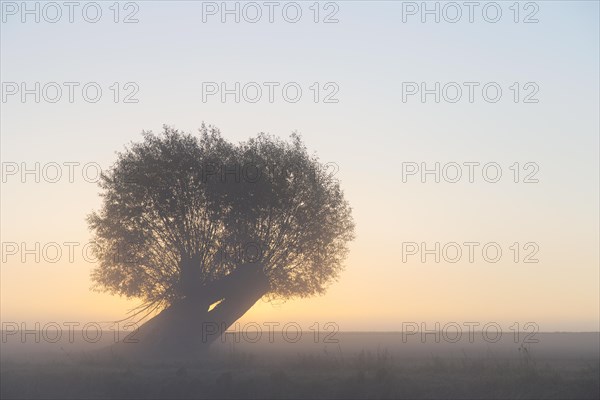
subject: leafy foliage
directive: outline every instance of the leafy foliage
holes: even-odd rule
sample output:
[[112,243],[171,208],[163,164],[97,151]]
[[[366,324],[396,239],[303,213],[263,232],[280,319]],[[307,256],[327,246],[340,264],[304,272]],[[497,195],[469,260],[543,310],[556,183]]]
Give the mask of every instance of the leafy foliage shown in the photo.
[[99,264],[92,274],[95,288],[124,296],[141,298],[149,305],[164,306],[207,289],[218,280],[249,263],[258,263],[269,280],[269,297],[302,297],[323,293],[329,284],[339,275],[354,228],[350,208],[336,179],[331,176],[315,156],[310,156],[299,135],[293,134],[288,142],[263,134],[237,145],[226,141],[215,127],[203,125],[198,135],[191,135],[166,127],[160,136],[144,131],[142,142],[132,144],[118,155],[116,163],[101,177],[103,204],[100,210],[91,214],[87,220],[94,236]]

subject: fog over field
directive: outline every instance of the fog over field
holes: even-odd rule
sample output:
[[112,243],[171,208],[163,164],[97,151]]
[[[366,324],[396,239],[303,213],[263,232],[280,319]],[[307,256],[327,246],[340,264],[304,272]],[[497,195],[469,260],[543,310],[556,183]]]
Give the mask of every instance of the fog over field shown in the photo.
[[[77,398],[90,396],[104,398],[256,398],[296,398],[300,396],[323,398],[360,398],[374,396],[384,398],[498,398],[514,397],[573,398],[597,398],[599,384],[600,333],[537,333],[532,344],[515,343],[514,331],[498,339],[474,330],[472,340],[467,336],[451,343],[444,339],[444,333],[429,332],[425,336],[395,332],[365,333],[339,332],[328,339],[315,336],[315,332],[303,332],[299,335],[289,336],[282,332],[272,330],[270,338],[266,331],[258,341],[256,332],[230,333],[214,344],[203,360],[171,362],[128,360],[115,353],[103,352],[114,337],[91,343],[76,339],[70,344],[68,339],[53,343],[22,342],[17,336],[2,344],[2,396],[8,398],[50,397]],[[74,337],[85,337],[81,331],[73,331]],[[28,337],[35,340],[35,335],[29,332]]]
[[[508,332],[484,334],[480,331],[464,332],[459,336],[454,332],[429,331],[425,332],[320,332],[313,331],[295,332],[261,329],[261,331],[249,329],[245,332],[228,332],[215,342],[210,351],[220,354],[244,353],[271,358],[283,358],[301,355],[313,356],[328,355],[335,358],[341,358],[362,352],[375,353],[385,351],[399,360],[424,361],[431,357],[456,358],[466,357],[481,358],[520,359],[519,349],[525,348],[537,360],[574,363],[597,362],[600,357],[600,333],[549,333],[539,332],[527,338],[528,332]],[[3,332],[2,361],[33,362],[59,360],[69,356],[80,357],[87,355],[91,357],[103,357],[102,350],[113,345],[115,338],[126,338],[129,332],[103,331],[100,337],[80,331],[72,330],[72,341],[68,331],[63,331],[61,339],[53,343],[43,337],[55,341],[58,331],[18,333]],[[40,343],[35,342],[37,334]],[[136,346],[132,341],[128,346]]]

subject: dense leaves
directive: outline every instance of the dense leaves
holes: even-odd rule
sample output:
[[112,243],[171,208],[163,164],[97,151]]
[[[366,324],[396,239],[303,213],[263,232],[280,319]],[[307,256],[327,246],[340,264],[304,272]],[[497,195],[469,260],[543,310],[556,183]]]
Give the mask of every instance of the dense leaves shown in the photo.
[[124,296],[142,298],[146,304],[164,306],[207,289],[213,282],[250,263],[259,264],[269,281],[271,297],[302,297],[320,293],[339,275],[354,228],[350,209],[337,182],[315,156],[310,156],[299,136],[293,134],[288,142],[263,134],[236,145],[225,140],[216,128],[203,126],[198,135],[185,134],[167,127],[159,136],[145,131],[142,142],[132,144],[118,155],[117,161],[101,178],[103,203],[101,209],[89,216],[89,226],[93,231],[99,263],[92,275],[96,288]]

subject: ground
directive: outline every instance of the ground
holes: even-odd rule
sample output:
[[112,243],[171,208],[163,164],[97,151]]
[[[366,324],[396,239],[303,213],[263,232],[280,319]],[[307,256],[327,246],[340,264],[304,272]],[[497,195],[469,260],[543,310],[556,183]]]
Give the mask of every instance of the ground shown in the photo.
[[109,359],[100,358],[93,351],[75,352],[61,347],[60,353],[47,352],[43,358],[40,353],[11,350],[1,359],[1,398],[8,398],[424,398],[516,398],[553,398],[600,398],[600,377],[597,334],[540,334],[540,343],[532,345],[515,345],[510,341],[499,343],[403,343],[399,334],[338,334],[338,343],[280,343],[243,343],[218,343],[204,359],[184,362],[140,362],[123,359],[116,355]]

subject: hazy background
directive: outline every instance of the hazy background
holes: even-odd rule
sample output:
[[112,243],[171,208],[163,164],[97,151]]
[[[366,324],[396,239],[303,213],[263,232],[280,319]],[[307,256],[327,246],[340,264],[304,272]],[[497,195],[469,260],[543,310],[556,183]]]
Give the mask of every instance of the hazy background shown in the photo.
[[[597,2],[537,2],[539,24],[513,23],[509,2],[502,2],[503,18],[496,24],[485,22],[477,8],[473,24],[464,15],[459,23],[421,23],[417,14],[402,22],[402,3],[349,1],[337,2],[339,23],[314,23],[310,3],[301,3],[304,17],[296,24],[285,22],[277,8],[274,23],[260,22],[221,23],[219,14],[202,23],[202,2],[139,2],[138,24],[113,23],[109,2],[102,3],[103,17],[97,24],[86,23],[76,11],[75,22],[37,23],[10,16],[1,25],[1,82],[98,82],[105,92],[97,104],[86,103],[76,89],[75,103],[21,102],[16,95],[2,103],[1,152],[2,163],[80,162],[70,184],[64,167],[60,183],[34,182],[32,175],[22,184],[20,175],[7,177],[1,192],[1,242],[36,243],[88,242],[90,237],[84,217],[100,205],[97,186],[82,179],[81,166],[92,161],[107,168],[127,142],[139,140],[142,129],[159,131],[163,123],[191,132],[204,121],[217,125],[228,139],[239,142],[261,131],[284,137],[296,129],[323,161],[339,164],[337,175],[354,210],[357,238],[351,245],[346,270],[324,297],[271,304],[260,302],[242,319],[246,321],[297,321],[305,330],[315,322],[334,321],[342,331],[401,330],[402,322],[497,321],[505,330],[514,323],[536,322],[542,331],[599,331],[598,178],[599,7]],[[61,260],[57,264],[9,255],[1,268],[1,320],[28,323],[54,321],[101,321],[120,319],[136,302],[90,291],[89,274],[94,265],[85,261],[78,246],[72,264],[64,246]],[[402,82],[497,81],[505,92],[498,103],[486,103],[477,90],[475,103],[401,101]],[[499,183],[486,183],[478,173],[475,183],[421,183],[417,176],[402,183],[402,162],[498,162],[504,170]],[[475,262],[446,263],[421,262],[417,255],[402,261],[402,242],[470,242],[499,242],[504,257],[496,264],[485,262],[478,251]],[[202,102],[202,82],[227,82],[231,88],[234,82],[298,82],[303,88],[302,100],[294,104],[283,101],[279,90],[273,103],[221,102],[218,95]],[[536,81],[540,89],[537,104],[513,103],[509,85]],[[138,104],[113,103],[109,85],[134,81],[139,87]],[[313,103],[309,85],[334,81],[339,87],[338,104]],[[514,163],[537,162],[539,184],[514,183],[509,168]],[[537,242],[539,263],[514,263],[509,247],[513,243]]]

